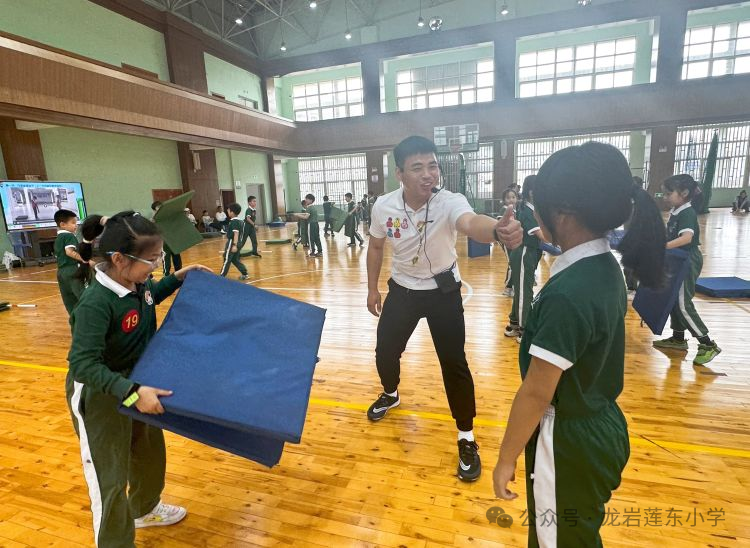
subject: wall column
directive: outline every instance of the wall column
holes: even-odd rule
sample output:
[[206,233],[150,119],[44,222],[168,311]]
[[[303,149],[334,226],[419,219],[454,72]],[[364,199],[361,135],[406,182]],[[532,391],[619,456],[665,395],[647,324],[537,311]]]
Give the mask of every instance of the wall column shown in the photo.
[[33,131],[18,130],[15,125],[15,120],[11,118],[0,118],[0,145],[2,149],[8,180],[24,180],[28,177],[37,178],[47,180],[47,174],[39,132]]
[[656,127],[652,129],[650,153],[650,162],[648,180],[648,190],[650,194],[660,192],[662,182],[674,173],[674,166],[676,149],[677,125]]

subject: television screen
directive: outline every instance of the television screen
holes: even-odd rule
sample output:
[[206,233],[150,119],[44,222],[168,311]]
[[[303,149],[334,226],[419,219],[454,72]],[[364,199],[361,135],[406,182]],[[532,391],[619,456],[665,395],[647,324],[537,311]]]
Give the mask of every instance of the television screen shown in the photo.
[[29,230],[55,227],[54,214],[60,209],[67,209],[76,213],[80,219],[86,218],[86,210],[81,182],[23,181],[0,181],[0,201],[6,225],[8,231]]

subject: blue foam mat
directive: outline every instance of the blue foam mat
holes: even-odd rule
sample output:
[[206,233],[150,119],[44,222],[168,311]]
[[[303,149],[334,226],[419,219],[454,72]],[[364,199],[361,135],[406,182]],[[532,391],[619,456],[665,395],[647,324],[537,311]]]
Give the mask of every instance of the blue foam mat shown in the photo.
[[737,277],[707,277],[703,278],[698,278],[696,285],[696,291],[710,296],[728,298],[750,298],[750,281],[745,280]]
[[490,253],[491,244],[487,244],[478,242],[468,237],[468,257],[472,258],[489,255]]
[[639,285],[633,301],[633,307],[655,335],[660,335],[672,310],[677,302],[679,290],[689,268],[688,254],[681,250],[666,250],[665,257],[665,269],[666,279],[664,285],[657,289]]
[[143,415],[134,410],[122,410],[141,420],[270,466],[278,462],[284,442],[300,442],[326,310],[208,273],[194,271],[189,273],[163,324],[134,368],[131,379],[139,384],[173,390],[174,394],[161,400],[166,411],[164,415]]

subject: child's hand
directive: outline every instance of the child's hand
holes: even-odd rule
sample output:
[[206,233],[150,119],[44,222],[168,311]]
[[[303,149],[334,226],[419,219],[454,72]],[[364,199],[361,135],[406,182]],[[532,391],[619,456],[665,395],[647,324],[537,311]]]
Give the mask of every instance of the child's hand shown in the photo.
[[96,261],[92,260],[89,260],[88,263],[91,268],[94,268],[96,265],[97,264]]
[[195,270],[207,272],[212,272],[212,270],[207,267],[203,265],[197,264],[193,264],[179,270],[174,273],[175,277],[180,281],[184,280],[185,277],[188,271]]
[[499,498],[507,500],[517,499],[518,495],[508,489],[508,483],[515,481],[515,470],[516,462],[508,463],[499,458],[493,473],[493,482],[495,495]]
[[138,399],[135,404],[136,408],[142,413],[149,414],[163,414],[165,411],[159,400],[159,396],[168,396],[172,395],[173,391],[146,386],[142,386],[137,389]]

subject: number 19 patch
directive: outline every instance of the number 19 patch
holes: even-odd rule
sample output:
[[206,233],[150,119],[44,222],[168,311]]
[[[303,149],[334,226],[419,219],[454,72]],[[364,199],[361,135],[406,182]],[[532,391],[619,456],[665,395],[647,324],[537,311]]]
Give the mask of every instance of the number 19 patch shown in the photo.
[[123,332],[128,333],[132,332],[137,326],[140,320],[139,315],[137,310],[131,310],[124,316],[121,324]]

